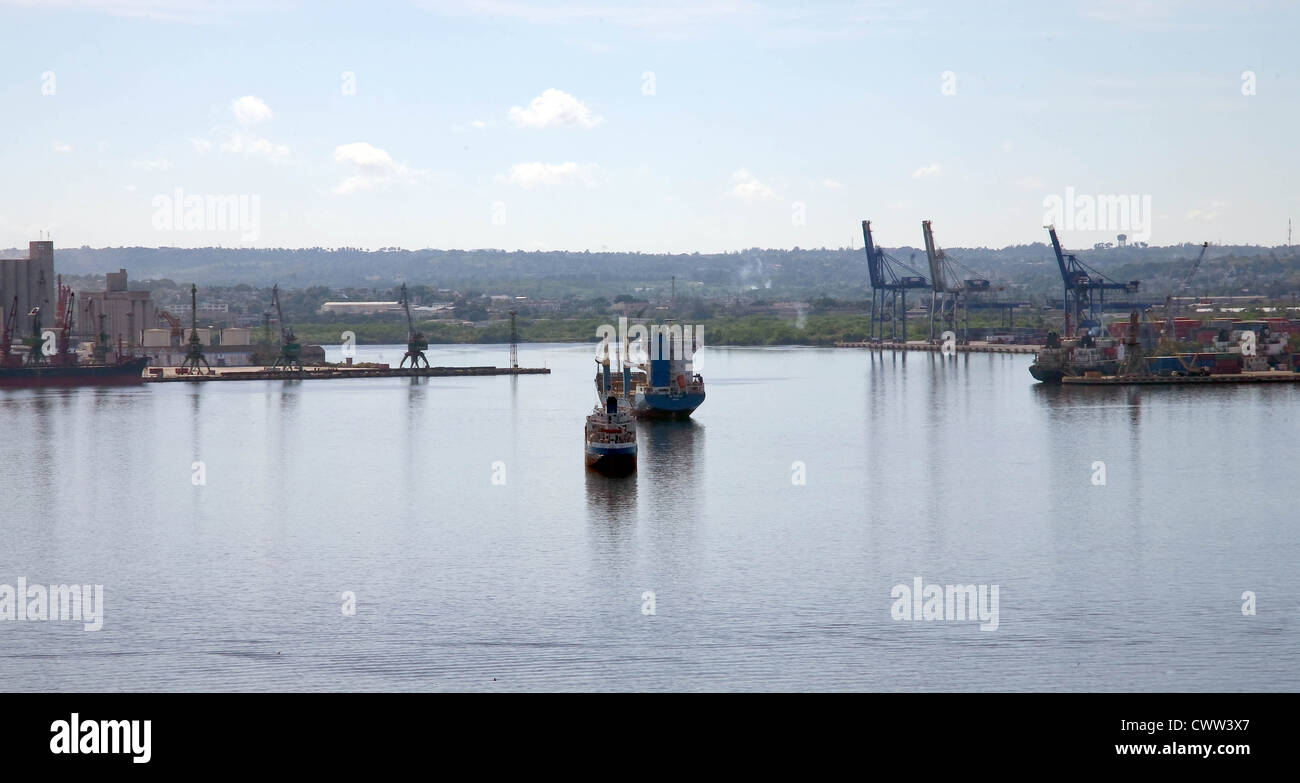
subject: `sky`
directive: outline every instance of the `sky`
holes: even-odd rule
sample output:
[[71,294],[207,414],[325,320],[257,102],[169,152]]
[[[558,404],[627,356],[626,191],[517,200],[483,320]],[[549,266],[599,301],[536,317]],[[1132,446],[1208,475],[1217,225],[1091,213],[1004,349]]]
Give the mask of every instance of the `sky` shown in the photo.
[[628,0],[624,2],[491,0],[344,3],[277,0],[0,0],[5,53],[0,69],[0,247],[21,247],[49,232],[56,246],[380,247],[675,252],[862,245],[860,221],[869,218],[878,244],[921,246],[921,220],[931,220],[940,247],[1000,247],[1046,240],[1045,222],[1056,223],[1068,248],[1086,248],[1122,233],[1154,243],[1285,244],[1289,217],[1300,221],[1296,135],[1300,125],[1300,11],[1295,3],[1146,0],[1139,2],[763,2],[759,0]]

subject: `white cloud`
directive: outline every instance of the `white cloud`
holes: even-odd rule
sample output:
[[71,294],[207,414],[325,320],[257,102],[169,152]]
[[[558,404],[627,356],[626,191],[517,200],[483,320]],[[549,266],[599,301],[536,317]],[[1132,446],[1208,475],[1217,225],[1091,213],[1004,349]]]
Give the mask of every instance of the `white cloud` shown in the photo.
[[244,96],[232,101],[231,108],[238,123],[245,126],[250,126],[264,122],[272,118],[272,112],[269,106],[259,98],[252,96]]
[[1004,140],[1001,145],[1001,150],[1005,153],[1011,153],[1014,149],[1014,143],[1010,140]]
[[840,189],[844,187],[842,183],[830,177],[821,179],[821,184],[828,189]]
[[939,175],[942,169],[941,165],[936,162],[931,165],[919,168],[913,172],[912,177],[916,179],[930,178]]
[[731,191],[732,195],[745,201],[767,200],[775,197],[775,193],[772,188],[758,180],[754,175],[742,168],[732,173],[735,184]]
[[172,167],[172,163],[168,159],[161,157],[150,160],[138,160],[131,162],[133,167],[142,169],[148,171],[161,171],[168,170]]
[[527,162],[514,165],[507,174],[498,178],[502,181],[525,188],[544,186],[575,184],[584,184],[589,187],[594,187],[596,183],[594,178],[595,164],[581,164],[571,161],[563,163],[553,164],[538,162]]
[[515,106],[509,110],[509,120],[517,126],[541,128],[556,126],[563,126],[591,128],[602,122],[603,118],[595,115],[583,103],[573,96],[555,88],[549,88],[532,100],[527,108]]
[[1039,178],[1030,176],[1018,179],[1016,183],[1020,188],[1031,191],[1036,190],[1041,190],[1045,187],[1045,183]]
[[54,139],[51,146],[53,151],[60,154],[67,154],[73,152],[73,147],[70,145]]
[[358,171],[340,182],[332,190],[337,195],[346,195],[360,191],[390,184],[394,182],[415,182],[427,175],[424,171],[412,169],[404,163],[395,162],[387,151],[365,142],[355,142],[335,147],[333,157],[336,163],[356,167]]
[[1209,207],[1205,209],[1194,209],[1187,212],[1185,216],[1187,220],[1202,222],[1210,222],[1216,220],[1220,215],[1223,209],[1228,206],[1228,202],[1216,200],[1210,202]]
[[[253,132],[250,127],[272,119],[273,114],[269,106],[262,100],[254,96],[245,96],[231,101],[231,111],[236,122],[240,127],[230,131],[226,139],[220,143],[220,150],[228,154],[250,157],[262,157],[273,163],[282,162],[290,156],[291,150],[287,145],[276,143]],[[207,138],[191,137],[189,142],[199,154],[205,154],[213,147],[213,141]]]
[[333,156],[336,162],[352,164],[363,167],[369,167],[387,170],[392,170],[396,165],[389,154],[384,150],[364,142],[356,142],[336,147]]
[[272,162],[281,162],[290,155],[290,149],[286,145],[274,143],[266,139],[244,131],[234,131],[228,139],[221,144],[221,150],[230,154],[250,156],[261,156]]

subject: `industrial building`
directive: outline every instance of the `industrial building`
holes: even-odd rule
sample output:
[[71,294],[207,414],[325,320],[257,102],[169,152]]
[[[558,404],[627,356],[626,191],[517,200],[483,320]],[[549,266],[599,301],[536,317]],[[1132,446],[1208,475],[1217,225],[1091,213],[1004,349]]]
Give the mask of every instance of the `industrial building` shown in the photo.
[[0,309],[4,318],[8,318],[10,309],[14,307],[14,298],[17,297],[15,329],[19,334],[26,334],[30,328],[30,322],[25,317],[35,306],[42,309],[44,325],[54,323],[54,291],[55,279],[53,263],[53,243],[49,240],[30,241],[28,258],[0,259]]
[[125,268],[116,273],[107,273],[105,290],[101,292],[83,292],[79,297],[77,305],[77,332],[81,339],[88,341],[97,341],[101,330],[100,315],[106,316],[102,328],[108,336],[109,344],[115,349],[119,342],[125,347],[140,345],[140,333],[154,323],[156,315],[150,292],[141,290],[133,291],[128,290],[128,277]]
[[[196,330],[206,357],[213,366],[223,367],[250,366],[256,349],[251,343],[251,329],[243,327],[234,327],[222,329],[200,327]],[[180,334],[174,336],[171,329],[150,328],[143,331],[142,353],[150,357],[152,366],[180,366],[184,361],[191,329],[187,328]]]

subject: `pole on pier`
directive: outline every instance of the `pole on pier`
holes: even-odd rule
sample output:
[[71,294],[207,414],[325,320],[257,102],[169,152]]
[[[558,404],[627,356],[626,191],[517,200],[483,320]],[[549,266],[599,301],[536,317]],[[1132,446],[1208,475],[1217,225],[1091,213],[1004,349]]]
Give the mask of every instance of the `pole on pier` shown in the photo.
[[517,322],[517,311],[509,310],[511,328],[510,345],[510,367],[517,369],[519,366],[517,352],[518,337]]

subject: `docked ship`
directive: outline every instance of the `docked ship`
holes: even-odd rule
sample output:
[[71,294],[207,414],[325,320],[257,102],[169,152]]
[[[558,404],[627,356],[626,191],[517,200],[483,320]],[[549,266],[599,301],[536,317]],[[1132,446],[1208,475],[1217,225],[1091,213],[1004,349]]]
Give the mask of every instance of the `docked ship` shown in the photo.
[[1179,352],[1173,330],[1167,329],[1163,339],[1156,333],[1157,323],[1140,321],[1137,312],[1131,314],[1121,342],[1114,339],[1097,340],[1089,336],[1063,342],[1055,332],[1049,332],[1047,342],[1029,369],[1034,378],[1045,383],[1061,383],[1063,379],[1072,377],[1187,378],[1283,371],[1300,372],[1300,354],[1291,353],[1288,332],[1281,329],[1274,330],[1266,321],[1242,322],[1219,328],[1216,335],[1199,350]]
[[24,341],[25,353],[13,351],[13,338],[17,300],[16,296],[0,333],[0,387],[28,387],[129,384],[144,382],[142,374],[149,361],[148,357],[119,356],[111,361],[108,356],[106,335],[102,335],[93,360],[84,362],[72,348],[70,338],[74,294],[59,281],[59,309],[54,330],[42,330],[40,307],[35,308],[28,314],[32,319],[32,336]]
[[637,445],[635,421],[626,407],[620,405],[618,397],[611,394],[605,398],[604,405],[597,405],[592,413],[586,418],[585,439],[585,463],[587,467],[608,475],[625,475],[636,470],[637,462]]
[[1062,378],[1069,376],[1081,376],[1094,373],[1102,375],[1114,375],[1118,370],[1120,363],[1116,341],[1108,339],[1101,341],[1090,335],[1084,335],[1076,339],[1062,340],[1056,331],[1048,332],[1045,346],[1039,351],[1029,369],[1030,374],[1038,381],[1051,384],[1061,383]]
[[696,348],[693,344],[688,351],[680,335],[670,336],[659,330],[655,335],[656,344],[649,361],[632,366],[625,364],[619,377],[608,378],[608,368],[602,373],[598,372],[595,381],[598,392],[605,388],[625,400],[632,410],[633,415],[640,418],[688,418],[704,401],[706,396],[703,376],[694,372],[692,361]]
[[14,366],[6,365],[0,368],[0,387],[24,387],[133,384],[143,382],[143,372],[149,362],[148,357],[127,357],[113,363],[73,362],[60,364],[40,362],[34,363],[21,363]]

